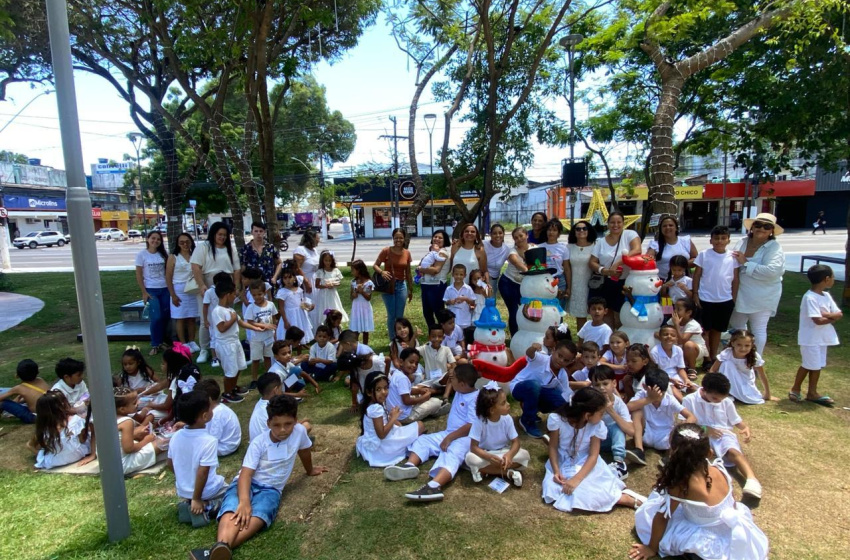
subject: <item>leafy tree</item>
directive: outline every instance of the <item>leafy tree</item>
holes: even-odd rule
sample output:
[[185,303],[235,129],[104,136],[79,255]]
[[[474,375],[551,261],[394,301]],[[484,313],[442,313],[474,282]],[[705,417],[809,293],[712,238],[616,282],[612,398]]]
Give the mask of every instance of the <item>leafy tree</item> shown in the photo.
[[28,163],[29,158],[27,155],[18,153],[12,151],[4,150],[0,150],[0,161],[9,163],[26,164]]
[[43,13],[45,3],[26,0],[0,0],[0,101],[6,101],[6,90],[9,84],[20,82],[29,82],[46,83],[50,81],[50,73],[48,69],[50,58],[46,20]]

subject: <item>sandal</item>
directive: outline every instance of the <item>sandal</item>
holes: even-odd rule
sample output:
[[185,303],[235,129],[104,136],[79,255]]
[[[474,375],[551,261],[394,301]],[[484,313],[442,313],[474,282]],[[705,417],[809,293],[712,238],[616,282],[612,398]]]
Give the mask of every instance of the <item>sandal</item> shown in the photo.
[[803,398],[801,393],[797,392],[789,391],[788,393],[788,397],[792,402],[799,403],[803,402]]
[[149,356],[154,356],[158,354],[159,352],[159,347],[152,347],[149,353]]
[[830,408],[834,407],[834,400],[828,396],[824,395],[814,399],[804,399],[808,402],[812,402],[819,405]]
[[622,489],[622,494],[633,498],[635,502],[634,509],[637,509],[647,501],[647,497],[640,494],[630,489]]
[[689,368],[686,370],[687,374],[687,378],[691,381],[695,381],[698,377],[698,373],[696,369],[692,368]]

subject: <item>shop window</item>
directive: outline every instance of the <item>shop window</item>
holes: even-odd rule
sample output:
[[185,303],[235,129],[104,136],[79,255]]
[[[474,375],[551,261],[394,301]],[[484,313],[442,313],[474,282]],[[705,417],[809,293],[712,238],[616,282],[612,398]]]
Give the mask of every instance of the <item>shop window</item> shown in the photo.
[[391,226],[391,214],[389,208],[373,208],[373,229],[389,229]]
[[450,224],[451,220],[449,217],[449,209],[454,207],[446,206],[437,206],[433,208],[433,214],[430,205],[424,208],[422,214],[422,224],[423,228],[443,228]]

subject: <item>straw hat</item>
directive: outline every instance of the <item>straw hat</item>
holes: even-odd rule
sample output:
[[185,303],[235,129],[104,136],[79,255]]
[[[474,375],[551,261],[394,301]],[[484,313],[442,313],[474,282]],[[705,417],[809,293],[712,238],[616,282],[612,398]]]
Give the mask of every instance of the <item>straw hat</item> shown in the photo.
[[784,228],[777,224],[777,220],[775,216],[769,213],[760,213],[754,218],[748,218],[744,220],[744,226],[746,230],[751,231],[752,229],[752,224],[757,221],[770,223],[774,226],[773,233],[776,236],[780,235],[784,232]]

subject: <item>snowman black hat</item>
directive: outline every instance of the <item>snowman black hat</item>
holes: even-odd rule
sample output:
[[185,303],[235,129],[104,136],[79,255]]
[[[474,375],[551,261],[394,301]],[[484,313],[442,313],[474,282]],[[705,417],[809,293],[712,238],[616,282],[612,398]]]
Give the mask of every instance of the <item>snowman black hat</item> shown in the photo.
[[526,250],[524,255],[525,263],[528,268],[526,272],[521,272],[522,275],[529,275],[552,274],[556,272],[555,268],[547,266],[547,252],[545,247],[534,247]]

